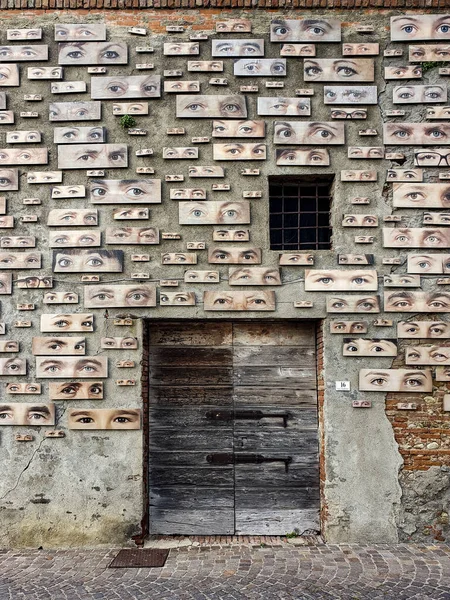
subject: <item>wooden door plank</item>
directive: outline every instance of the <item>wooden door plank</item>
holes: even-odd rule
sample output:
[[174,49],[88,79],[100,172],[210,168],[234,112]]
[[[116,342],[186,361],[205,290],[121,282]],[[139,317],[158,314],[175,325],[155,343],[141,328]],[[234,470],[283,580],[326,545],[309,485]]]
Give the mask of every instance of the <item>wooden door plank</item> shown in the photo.
[[149,403],[153,406],[169,407],[200,406],[221,406],[229,409],[233,403],[233,386],[210,386],[206,387],[202,386],[168,386],[151,386],[149,394]]
[[292,510],[251,510],[236,508],[236,534],[241,535],[285,535],[292,532],[297,531],[301,534],[307,532],[319,532],[320,528],[319,517],[319,512],[317,508]]
[[195,487],[197,488],[178,486],[176,488],[168,487],[153,487],[150,493],[150,506],[164,510],[185,509],[190,510],[194,509],[199,510],[212,510],[228,508],[234,510],[234,488],[232,485],[227,487]]
[[233,374],[234,383],[237,385],[249,385],[253,386],[258,385],[275,388],[281,387],[299,389],[314,389],[316,378],[315,368],[309,367],[300,368],[294,367],[267,367],[246,366],[242,367],[235,367]]
[[164,322],[154,323],[150,324],[149,341],[150,345],[169,346],[175,347],[184,345],[191,346],[232,346],[232,323],[228,322],[206,321],[207,322],[185,321],[176,321],[174,322]]
[[236,504],[240,509],[251,510],[273,510],[286,509],[293,510],[314,508],[318,509],[320,505],[320,492],[319,487],[305,487],[282,489],[253,488],[245,486],[236,490]]
[[[185,450],[181,451],[154,451],[149,454],[149,464],[152,466],[163,466],[170,467],[174,466],[197,467],[210,467],[207,458],[208,454],[210,454],[209,450],[201,451],[188,451]],[[230,439],[230,448],[232,443]],[[227,468],[231,468],[231,464],[230,466]]]
[[317,454],[318,448],[318,435],[317,428],[307,429],[271,428],[264,431],[254,429],[243,432],[240,430],[235,430],[235,452],[270,454],[275,456],[284,455],[292,456],[310,454]]
[[231,430],[224,429],[221,436],[217,435],[217,429],[213,428],[195,430],[183,429],[176,429],[169,431],[166,429],[156,429],[150,432],[150,452],[157,451],[196,451],[204,450],[210,452],[231,452],[233,443]]
[[[210,435],[222,435],[222,430],[227,430],[231,433],[231,429],[233,425],[232,420],[233,411],[231,407],[215,407],[179,408],[150,408],[149,413],[149,425],[151,430],[160,429],[182,429],[188,427],[196,430],[203,427],[213,428],[221,431],[216,431]],[[217,419],[217,415],[222,416],[226,416],[231,415],[231,419],[227,420]],[[296,423],[294,413],[292,413],[292,424]]]
[[230,509],[202,510],[163,510],[154,508],[150,508],[150,533],[155,534],[178,535],[230,535],[234,533],[234,511]]
[[201,385],[229,385],[232,380],[233,371],[231,367],[194,367],[190,368],[166,367],[158,366],[152,367],[150,362],[150,385],[178,385],[187,386],[191,384],[196,386]]
[[236,465],[235,472],[236,489],[247,487],[264,487],[268,489],[276,489],[280,490],[284,488],[297,487],[314,487],[319,485],[319,468],[317,455],[302,458],[310,458],[311,462],[311,466],[296,466],[290,465],[287,473],[282,463],[270,463],[259,465],[257,469],[248,465]]
[[310,407],[317,412],[317,397],[315,389],[316,385],[311,389],[298,389],[277,387],[276,390],[270,387],[258,386],[236,386],[234,388],[234,400],[236,408],[253,406],[259,408],[269,406],[275,409],[282,407],[301,406]]
[[308,347],[290,346],[281,347],[277,346],[248,346],[236,347],[234,350],[233,364],[238,367],[249,366],[287,367],[316,369],[315,349],[313,345]]
[[254,346],[271,345],[281,347],[290,345],[312,347],[315,343],[315,323],[308,321],[299,322],[295,321],[292,322],[285,321],[281,322],[234,322],[233,327],[233,346]]
[[233,362],[233,353],[231,347],[202,347],[190,346],[173,347],[161,346],[152,348],[150,366],[164,366],[177,368],[209,366],[220,367],[232,366]]
[[168,469],[166,465],[162,467],[149,465],[149,477],[152,484],[151,489],[160,487],[171,486],[222,487],[229,487],[234,485],[234,471],[232,467],[205,467],[201,468],[193,467],[171,467]]

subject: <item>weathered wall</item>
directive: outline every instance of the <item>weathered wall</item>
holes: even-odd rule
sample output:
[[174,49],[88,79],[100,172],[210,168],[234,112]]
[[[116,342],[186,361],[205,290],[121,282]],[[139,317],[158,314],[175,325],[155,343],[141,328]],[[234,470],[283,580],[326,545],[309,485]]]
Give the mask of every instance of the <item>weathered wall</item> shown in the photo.
[[[107,356],[109,369],[103,401],[57,401],[57,429],[65,430],[65,439],[44,438],[46,427],[2,427],[0,433],[4,475],[0,483],[2,527],[0,546],[50,546],[122,544],[139,532],[143,509],[143,431],[69,431],[67,413],[71,407],[137,408],[142,406],[140,374],[143,347],[141,319],[193,318],[324,319],[323,336],[323,421],[323,533],[329,542],[392,542],[413,534],[418,537],[448,509],[449,495],[445,434],[448,418],[442,409],[442,393],[432,394],[391,394],[385,412],[385,392],[358,392],[359,369],[405,367],[403,349],[395,360],[388,357],[342,357],[342,335],[330,334],[330,320],[368,320],[369,328],[364,338],[396,338],[396,322],[413,316],[403,313],[327,315],[326,299],[330,292],[304,292],[304,267],[282,267],[282,286],[276,288],[276,312],[207,312],[202,305],[203,292],[212,286],[180,283],[180,290],[195,291],[197,306],[176,307],[84,309],[81,273],[54,274],[55,291],[77,291],[81,303],[64,307],[42,304],[44,290],[13,287],[13,294],[1,296],[2,319],[6,324],[6,335],[0,338],[20,341],[21,354],[28,362],[28,377],[1,377],[2,381],[41,381],[42,396],[2,396],[2,402],[48,402],[48,379],[36,379],[35,359],[31,351],[31,339],[40,334],[40,315],[51,312],[94,312],[94,333],[73,334],[87,337],[87,356]],[[272,139],[274,117],[258,117],[266,120],[267,161],[213,162],[212,143],[199,144],[199,161],[168,161],[161,158],[164,146],[191,146],[192,136],[211,136],[211,119],[181,119],[175,117],[175,93],[149,100],[150,116],[137,117],[138,125],[148,130],[146,137],[132,137],[118,126],[118,118],[112,115],[112,100],[103,100],[101,125],[107,128],[107,143],[125,143],[128,147],[128,169],[106,169],[107,179],[146,178],[135,173],[137,167],[151,166],[162,181],[166,174],[183,173],[186,179],[180,184],[162,183],[162,204],[150,204],[150,224],[163,232],[181,232],[181,241],[162,240],[158,246],[104,246],[126,250],[123,273],[100,275],[102,282],[130,283],[132,273],[146,271],[152,280],[183,279],[184,265],[161,265],[160,252],[184,252],[187,242],[204,241],[211,247],[213,226],[178,225],[178,202],[169,199],[169,187],[207,187],[209,200],[240,200],[244,190],[262,190],[263,198],[251,200],[250,244],[229,244],[262,248],[262,265],[277,268],[279,252],[269,250],[267,176],[289,174],[334,174],[333,250],[314,252],[316,269],[355,270],[359,267],[337,267],[337,253],[373,253],[379,280],[378,295],[383,293],[383,275],[406,272],[405,266],[382,265],[382,256],[406,258],[407,249],[383,249],[383,217],[393,212],[391,185],[386,182],[386,170],[399,165],[386,160],[348,160],[347,146],[383,146],[382,124],[386,109],[405,107],[392,104],[392,89],[398,82],[384,82],[383,67],[407,64],[407,43],[389,43],[389,14],[339,12],[343,42],[380,42],[380,55],[375,56],[375,82],[360,85],[378,85],[379,103],[368,107],[368,120],[345,121],[346,144],[330,147],[330,167],[277,167]],[[58,65],[57,49],[53,34],[55,23],[107,22],[108,39],[127,42],[129,55],[128,65],[108,67],[108,75],[137,75],[136,62],[155,62],[155,69],[146,73],[163,75],[164,69],[182,69],[185,79],[201,80],[201,94],[238,94],[240,85],[259,84],[259,94],[247,94],[248,119],[257,119],[256,96],[293,97],[298,87],[313,88],[311,117],[288,120],[330,121],[331,106],[323,104],[323,83],[303,82],[301,58],[288,58],[284,90],[266,90],[264,82],[275,78],[233,77],[231,58],[224,59],[228,87],[209,86],[210,73],[187,73],[187,56],[162,56],[163,42],[188,38],[191,33],[205,32],[211,38],[201,42],[201,60],[210,60],[212,37],[265,38],[267,58],[279,57],[279,44],[269,43],[269,24],[280,12],[200,11],[181,13],[148,10],[111,12],[3,12],[1,43],[6,44],[6,28],[43,27],[43,43],[50,45],[50,61],[36,64]],[[57,154],[52,129],[65,123],[48,123],[49,102],[90,100],[90,77],[85,66],[66,66],[64,81],[88,81],[88,93],[50,95],[50,81],[27,81],[25,69],[35,63],[21,63],[21,86],[7,88],[7,108],[15,111],[15,124],[0,128],[1,148],[7,148],[4,131],[35,129],[44,132],[41,146],[50,148],[48,167],[20,167],[20,191],[6,192],[8,213],[16,218],[14,230],[2,230],[1,235],[35,235],[43,260],[41,275],[52,275],[51,252],[48,248],[47,214],[51,208],[90,208],[89,198],[52,201],[48,185],[27,185],[26,170],[57,170]],[[431,419],[443,441],[428,451],[434,462],[419,462],[416,450],[426,453],[408,433],[423,411],[432,412],[421,432],[429,443],[428,427]],[[252,16],[252,34],[220,36],[213,31],[216,19]],[[378,229],[341,228],[342,213],[376,214],[380,219]],[[139,338],[139,350],[123,351],[100,349],[100,337],[128,335]],[[188,179],[189,165],[224,165],[226,179]],[[341,169],[370,169],[378,171],[378,182],[340,182]],[[101,231],[116,225],[143,226],[145,221],[113,221],[112,205],[99,206]],[[317,44],[317,58],[342,57],[341,43]],[[85,170],[65,170],[63,184],[88,184]],[[423,122],[425,105],[405,105],[407,122]],[[404,225],[422,227],[422,210],[403,209]],[[406,423],[396,402],[418,402],[419,412],[409,413]],[[412,84],[446,82],[434,68]],[[388,151],[403,151],[408,159],[402,168],[414,166],[412,147],[387,147]],[[406,54],[401,59],[383,58],[384,48],[402,48]],[[115,317],[132,313],[133,326],[123,327],[112,324]],[[211,265],[221,273],[220,289],[227,289],[228,265]],[[147,27],[150,35],[141,38],[127,33],[130,26]],[[151,263],[133,263],[129,256],[136,253],[150,253]],[[135,360],[135,369],[119,369],[114,365],[119,358]],[[182,23],[187,29],[182,35],[166,33],[165,26]],[[358,196],[370,197],[370,206],[352,206],[349,199]],[[230,183],[231,192],[211,192],[211,183]],[[154,149],[153,157],[137,158],[134,151],[148,146]],[[186,127],[185,136],[166,136],[167,127]],[[375,235],[373,244],[355,244],[355,235]],[[198,269],[208,269],[207,251],[198,251]],[[351,392],[337,392],[335,381],[350,380]],[[259,177],[241,177],[241,168],[260,168]],[[117,387],[116,379],[136,378],[136,387]],[[352,408],[353,400],[372,400],[371,409]],[[434,290],[437,276],[422,279],[423,290]],[[374,25],[374,34],[363,35],[356,32],[357,25]],[[17,312],[18,303],[36,303],[34,312]],[[372,325],[377,318],[393,319],[392,326],[379,328]],[[313,309],[293,308],[297,300],[313,300]],[[33,442],[21,443],[14,440],[16,433],[34,435]],[[283,11],[285,18],[306,18],[309,12]],[[17,319],[31,319],[32,329],[14,328]],[[154,54],[135,54],[135,47],[154,45]],[[23,94],[43,94],[42,102],[24,102]],[[437,181],[437,169],[424,169],[426,182]],[[21,224],[21,215],[38,214],[39,222]],[[42,205],[23,206],[23,198],[40,197]],[[359,137],[359,129],[376,128],[376,137]],[[20,111],[38,110],[38,119],[20,118]],[[13,279],[37,273],[29,271],[13,271]],[[419,319],[447,318],[421,313]],[[438,487],[438,496],[428,493]]]

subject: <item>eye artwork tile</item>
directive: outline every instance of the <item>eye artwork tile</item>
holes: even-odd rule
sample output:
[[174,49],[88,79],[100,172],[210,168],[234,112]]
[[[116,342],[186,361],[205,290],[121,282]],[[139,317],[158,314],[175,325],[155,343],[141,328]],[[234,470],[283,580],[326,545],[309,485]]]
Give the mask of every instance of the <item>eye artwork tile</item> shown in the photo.
[[10,340],[0,341],[0,352],[3,353],[15,352],[19,352],[19,343],[18,341]]
[[187,270],[184,274],[184,281],[187,283],[220,283],[220,276],[219,271],[207,270]]
[[57,231],[50,231],[48,240],[50,248],[97,247],[101,245],[101,231],[78,230],[66,231],[59,230]]
[[400,321],[397,325],[397,337],[410,339],[415,338],[420,339],[435,338],[448,339],[450,336],[450,323],[446,321]]
[[194,178],[224,178],[225,174],[223,167],[215,166],[203,166],[199,167],[193,166],[189,166],[188,171],[189,177]]
[[423,173],[422,169],[387,169],[387,181],[405,182],[409,182],[413,181],[418,182],[423,182]]
[[48,163],[48,148],[8,148],[6,149],[0,149],[0,165],[44,165]]
[[233,70],[234,75],[239,76],[287,76],[286,59],[283,58],[275,59],[254,58],[256,59],[239,59],[234,61]]
[[17,64],[0,64],[0,87],[17,87],[20,85],[19,80],[19,69]]
[[14,357],[16,358],[0,358],[0,376],[6,376],[27,375],[27,364],[26,359],[20,358]]
[[161,95],[161,77],[157,75],[138,75],[134,76],[110,77],[91,77],[91,98],[95,100],[123,98],[131,99],[148,98],[159,98]]
[[274,144],[314,145],[339,145],[345,143],[345,123],[320,122],[274,121]]
[[101,117],[101,102],[93,101],[81,101],[77,102],[64,102],[50,103],[49,108],[49,122],[67,121],[80,121],[99,120]]
[[163,159],[197,159],[199,156],[198,148],[194,147],[163,147]]
[[377,181],[378,172],[375,170],[342,170],[341,173],[341,182],[360,181]]
[[0,192],[7,191],[17,191],[19,188],[19,176],[18,169],[4,169],[0,168]]
[[119,273],[123,271],[124,252],[120,250],[106,250],[102,249],[94,250],[76,248],[72,249],[53,251],[52,267],[54,272],[59,273],[65,272],[82,273],[97,273],[108,272]]
[[239,57],[243,56],[248,57],[264,57],[264,39],[213,39],[212,44],[211,57]]
[[257,97],[257,114],[263,116],[277,116],[281,115],[298,116],[309,116],[311,113],[311,102],[310,98],[286,97]]
[[69,81],[67,82],[56,82],[51,84],[50,88],[51,94],[70,93],[83,93],[87,91],[87,86],[85,82],[81,81]]
[[6,383],[5,390],[7,394],[41,394],[41,383]]
[[195,55],[200,55],[200,44],[197,42],[169,42],[163,44],[163,56],[184,56],[186,55],[190,56]]
[[0,273],[0,295],[8,295],[12,294],[12,273]]
[[252,31],[252,23],[250,19],[228,19],[221,21],[217,21],[215,24],[215,31],[219,33],[248,33]]
[[36,245],[36,238],[33,236],[2,236],[0,239],[0,248],[34,248]]
[[48,45],[43,45],[31,44],[33,45],[4,46],[0,46],[0,61],[10,63],[8,62],[24,61],[28,62],[35,61],[44,61],[48,60]]
[[185,92],[187,93],[200,92],[200,81],[168,81],[164,81],[164,92],[169,93],[181,93]]
[[335,109],[331,111],[330,115],[332,119],[350,119],[354,120],[367,119],[367,109],[341,108],[339,109]]
[[99,400],[103,399],[103,382],[69,382],[57,383],[49,382],[48,386],[49,390],[49,398],[52,400]]
[[149,219],[149,208],[118,208],[113,210],[113,220],[145,220]]
[[432,392],[432,374],[430,369],[417,370],[415,369],[361,369],[359,372],[359,391],[366,391],[395,392],[406,392],[410,393],[421,392]]
[[390,339],[373,339],[351,338],[343,338],[343,356],[347,356],[358,357],[356,356],[370,357],[374,356],[381,357],[393,357],[398,355],[398,344],[396,340]]
[[76,409],[69,409],[68,414],[68,427],[72,430],[139,430],[141,427],[141,410],[137,408],[94,409],[86,409],[78,408]]
[[14,112],[12,111],[0,111],[0,125],[13,124],[14,124]]
[[213,241],[233,242],[234,241],[250,241],[250,231],[247,229],[238,229],[234,230],[228,229],[218,229],[213,231]]
[[337,261],[339,265],[343,264],[348,265],[374,265],[374,254],[338,254],[338,261]]
[[294,20],[278,18],[271,21],[270,28],[270,42],[341,42],[341,22],[337,19],[331,19],[313,18]]
[[304,82],[315,81],[337,82],[344,81],[369,82],[374,81],[374,59],[355,59],[338,58],[334,59],[305,59],[303,67],[304,71]]
[[341,296],[337,297],[333,296],[326,299],[326,309],[327,313],[380,313],[380,298],[376,295],[371,296]]
[[69,185],[67,186],[55,186],[51,188],[51,195],[52,199],[84,198],[86,195],[86,189],[84,185]]
[[423,148],[414,150],[414,164],[418,166],[443,167],[450,167],[450,149],[443,148],[423,149]]
[[306,57],[314,57],[316,54],[316,49],[315,44],[282,44],[280,51],[280,56],[293,57],[291,56]]
[[206,188],[171,188],[170,191],[170,199],[175,200],[193,200],[197,199],[206,200]]
[[58,65],[120,65],[128,63],[128,48],[126,43],[122,42],[93,42],[78,41],[74,42],[63,42],[58,45]]
[[160,291],[160,306],[196,306],[196,299],[195,292],[185,292],[181,291],[177,292],[166,292]]
[[218,247],[213,247],[208,250],[208,262],[211,264],[261,264],[262,260],[262,253],[261,249],[252,247],[248,248],[235,248],[227,247],[225,250]]
[[450,144],[450,123],[384,123],[383,130],[384,143],[387,145],[442,145]]
[[119,285],[106,283],[101,285],[92,285],[84,288],[84,306],[88,308],[97,308],[128,307],[139,308],[152,307],[156,306],[156,288],[155,284],[150,283]]
[[187,70],[190,72],[221,72],[224,70],[223,61],[188,61],[188,65]]
[[2,110],[2,111],[6,109],[6,92],[2,91],[0,91],[0,110]]
[[14,228],[14,217],[12,216],[1,216],[0,219],[0,229],[13,228]]
[[426,114],[426,118],[431,120],[438,119],[450,119],[450,106],[437,106],[433,107],[427,107]]
[[442,85],[418,85],[398,86],[393,88],[393,104],[419,103],[424,103],[443,102],[447,101],[447,87]]
[[[440,183],[420,183],[416,184],[406,183],[401,183],[393,185],[393,206],[400,208],[450,208],[450,184]],[[440,160],[441,156],[436,156],[435,161]],[[418,162],[424,162],[419,157]],[[431,156],[433,151],[429,152]]]
[[91,144],[96,143],[104,143],[106,140],[106,129],[103,127],[54,127],[54,144],[72,144],[87,143]]
[[305,291],[357,291],[361,290],[374,291],[378,290],[378,283],[377,272],[373,270],[355,270],[351,271],[341,270],[313,270],[307,269],[305,272]]
[[450,226],[450,212],[444,213],[437,213],[423,212],[423,226],[432,225],[445,225]]
[[[98,210],[94,209],[53,209],[48,212],[47,226],[94,226],[98,225]],[[52,198],[53,197],[53,190],[52,193]]]
[[407,272],[412,273],[437,274],[450,273],[450,254],[409,254],[407,258]]
[[139,244],[143,245],[154,244],[159,244],[160,240],[159,235],[159,230],[154,227],[119,227],[115,228],[106,228],[106,244]]
[[374,215],[360,214],[343,214],[342,227],[378,227],[378,216]]
[[19,277],[16,282],[18,289],[26,289],[43,288],[47,289],[53,287],[53,278],[50,276],[29,276],[25,277]]
[[55,24],[55,41],[63,42],[78,41],[86,42],[95,41],[106,41],[106,25],[103,23],[92,23],[90,24]]
[[386,248],[393,248],[397,247],[404,248],[450,248],[450,230],[443,228],[383,228],[383,246]]
[[402,291],[395,292],[384,292],[384,308],[385,312],[411,312],[418,313],[422,312],[429,313],[445,313],[450,312],[450,294],[446,292]]
[[379,55],[379,43],[366,43],[362,42],[360,43],[344,43],[342,47],[342,52],[343,56],[372,56]]
[[368,146],[364,146],[360,147],[350,146],[347,151],[348,158],[353,159],[384,159],[384,147],[380,146],[372,147]]
[[378,104],[377,86],[324,86],[324,104],[341,104],[345,105],[354,104]]
[[439,382],[444,381],[450,381],[450,368],[442,366],[438,366],[435,370],[435,380]]
[[215,120],[212,124],[212,137],[225,137],[248,138],[252,138],[265,137],[265,121],[250,121],[244,120],[240,121],[224,120]]
[[388,80],[409,79],[418,79],[422,78],[422,67],[415,65],[404,66],[394,67],[392,66],[384,68],[384,79]]
[[[128,165],[128,154],[127,145],[123,144],[82,144],[84,145],[58,146],[58,168],[65,169],[114,168],[126,168]],[[1,150],[0,152],[0,161],[1,159]]]
[[34,29],[7,29],[7,40],[10,41],[39,40],[43,39],[42,38],[42,28],[36,28]]
[[86,350],[86,337],[50,337],[32,337],[32,354],[36,356],[68,355],[84,355]]
[[276,148],[276,164],[279,166],[330,166],[330,155],[328,149],[322,149],[318,148],[306,149],[290,148],[280,149]]
[[44,403],[8,403],[2,402],[0,405],[0,426],[14,425],[27,426],[42,426],[55,425],[55,405],[52,403],[42,404]]
[[138,338],[127,336],[129,337],[102,337],[100,342],[102,349],[138,349]]
[[226,144],[213,144],[213,160],[228,160],[232,161],[243,160],[266,160],[267,155],[266,150],[266,145],[259,143],[230,143]]
[[182,96],[176,96],[176,117],[182,118],[186,117],[191,118],[231,118],[242,119],[247,117],[247,112],[245,96],[233,95],[224,96],[204,95],[186,95]]
[[[27,78],[30,80],[50,80],[63,79],[63,67],[29,67],[27,70]],[[1,86],[1,80],[0,83]]]
[[90,201],[94,204],[146,204],[161,203],[161,179],[146,179],[144,180],[93,180],[89,184]]
[[130,103],[113,103],[113,114],[117,116],[127,115],[149,115],[149,107],[148,103],[144,102],[141,103],[137,102]]
[[40,331],[43,333],[64,332],[68,331],[73,332],[94,332],[94,318],[92,313],[80,313],[50,314],[41,314]]
[[367,333],[368,329],[368,322],[364,321],[347,321],[330,321],[330,333],[335,334],[353,334],[357,333],[360,334]]
[[391,274],[389,275],[385,275],[383,279],[384,287],[421,287],[420,275],[398,274]]
[[41,264],[42,256],[41,252],[34,252],[0,252],[0,269],[41,269]]
[[27,143],[38,143],[42,141],[42,137],[40,132],[35,130],[30,130],[28,131],[14,131],[6,132],[6,141],[8,144]]
[[46,292],[43,297],[43,304],[76,304],[79,302],[79,298],[78,294],[71,292],[64,292],[60,291],[56,292],[52,291],[50,292]]
[[450,365],[450,347],[430,346],[409,346],[405,348],[405,365]]
[[205,291],[203,295],[204,311],[275,311],[275,292],[269,291]]
[[391,24],[391,41],[438,40],[450,40],[450,14],[436,14],[406,15],[391,17],[390,26]]
[[197,264],[197,253],[178,252],[173,253],[165,253],[161,254],[161,265],[174,264]]
[[179,224],[186,225],[208,225],[231,224],[250,224],[250,201],[228,201],[197,201],[179,202]]
[[72,356],[59,356],[56,358],[36,357],[36,378],[42,378],[106,378],[108,375],[108,367],[107,358],[102,356],[84,356],[80,358]]
[[284,253],[280,254],[279,259],[279,265],[302,266],[314,266],[314,254],[293,252],[294,253]]
[[234,285],[251,286],[260,285],[264,286],[275,285],[282,285],[280,271],[278,268],[256,267],[239,267],[237,268],[230,268],[228,281],[230,286]]

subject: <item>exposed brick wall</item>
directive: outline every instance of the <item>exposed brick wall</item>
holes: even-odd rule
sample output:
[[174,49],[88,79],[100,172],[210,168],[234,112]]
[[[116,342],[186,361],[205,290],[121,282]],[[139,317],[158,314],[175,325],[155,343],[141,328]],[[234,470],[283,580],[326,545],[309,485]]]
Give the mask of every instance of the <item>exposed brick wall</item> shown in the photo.
[[[48,10],[61,9],[78,10],[83,9],[87,11],[97,9],[116,10],[131,9],[135,10],[156,9],[224,9],[230,8],[237,9],[261,9],[265,10],[302,8],[311,9],[351,9],[355,8],[370,9],[427,9],[450,8],[450,0],[0,0],[0,9],[9,9],[13,10],[34,9]],[[178,15],[178,19],[183,19],[183,15]]]

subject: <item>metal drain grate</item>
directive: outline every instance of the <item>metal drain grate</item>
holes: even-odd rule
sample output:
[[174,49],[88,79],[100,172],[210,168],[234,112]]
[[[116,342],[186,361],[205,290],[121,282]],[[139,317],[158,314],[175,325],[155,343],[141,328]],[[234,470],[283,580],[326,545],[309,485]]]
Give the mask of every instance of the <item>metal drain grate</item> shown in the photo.
[[109,565],[109,568],[140,568],[163,567],[170,551],[166,549],[122,549]]

